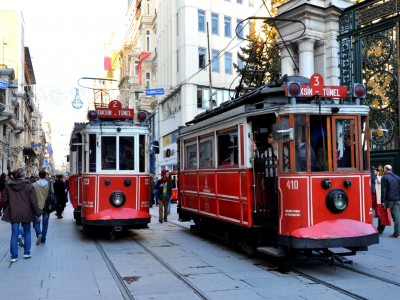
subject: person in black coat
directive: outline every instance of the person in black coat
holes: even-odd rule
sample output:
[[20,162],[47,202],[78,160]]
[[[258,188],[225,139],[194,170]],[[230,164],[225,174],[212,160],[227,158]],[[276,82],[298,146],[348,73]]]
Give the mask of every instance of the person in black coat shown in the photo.
[[63,218],[62,214],[66,205],[67,201],[67,190],[65,184],[63,180],[64,176],[62,175],[57,175],[57,179],[54,183],[53,187],[54,189],[54,193],[57,199],[57,203],[56,214],[58,218],[59,219]]
[[[392,165],[384,165],[384,175],[381,180],[381,200],[385,208],[389,208],[391,212],[392,217],[394,224],[394,233],[389,237],[396,238],[400,238],[400,177],[392,172]],[[382,230],[383,233],[384,226]]]

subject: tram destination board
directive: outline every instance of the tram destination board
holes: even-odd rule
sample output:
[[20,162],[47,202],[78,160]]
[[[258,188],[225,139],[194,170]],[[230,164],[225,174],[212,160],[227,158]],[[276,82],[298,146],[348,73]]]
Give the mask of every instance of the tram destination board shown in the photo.
[[318,95],[324,98],[346,98],[348,95],[348,91],[347,87],[341,86],[323,86],[322,88],[318,88],[318,89],[314,87],[306,85],[301,85],[301,88],[300,97],[312,97],[316,95]]
[[121,103],[117,100],[113,100],[109,103],[108,108],[96,108],[96,112],[97,112],[99,118],[107,119],[133,119],[134,113],[134,109],[124,108],[123,109]]

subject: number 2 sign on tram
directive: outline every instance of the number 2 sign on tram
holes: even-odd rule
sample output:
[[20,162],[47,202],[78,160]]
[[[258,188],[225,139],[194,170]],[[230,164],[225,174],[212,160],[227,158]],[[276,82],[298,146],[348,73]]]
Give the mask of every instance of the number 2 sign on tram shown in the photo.
[[[310,97],[319,96],[325,98],[344,98],[348,97],[348,91],[347,87],[343,86],[324,86],[324,81],[322,75],[315,73],[310,78],[310,85],[301,85],[298,83],[292,83],[287,86],[285,90],[286,96],[303,97]],[[294,88],[293,85],[298,85],[299,88]]]

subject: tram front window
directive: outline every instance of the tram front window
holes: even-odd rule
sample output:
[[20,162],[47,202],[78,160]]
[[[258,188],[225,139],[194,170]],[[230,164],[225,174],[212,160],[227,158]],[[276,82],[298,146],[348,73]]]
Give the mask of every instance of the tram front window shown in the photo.
[[356,167],[356,146],[357,140],[355,134],[355,119],[337,119],[335,123],[336,131],[336,144],[337,148],[336,152],[337,166],[339,168],[352,168]]
[[114,136],[103,136],[101,140],[101,144],[102,168],[104,170],[115,170],[116,168],[116,137]]
[[310,162],[311,172],[318,172],[322,170],[317,159],[313,145],[312,137],[306,125],[310,123],[312,119],[311,115],[308,119],[306,115],[295,115],[295,146],[296,168],[296,172],[306,172],[309,167],[308,163]]
[[119,170],[133,170],[134,168],[134,138],[132,137],[119,137]]

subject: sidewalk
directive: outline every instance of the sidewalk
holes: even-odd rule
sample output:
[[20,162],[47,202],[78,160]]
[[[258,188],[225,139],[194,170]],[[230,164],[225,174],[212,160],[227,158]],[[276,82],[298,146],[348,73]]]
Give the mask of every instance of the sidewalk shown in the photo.
[[[19,248],[19,254],[17,263],[11,264],[9,247],[11,232],[11,227],[9,223],[0,220],[0,272],[1,276],[0,293],[0,299],[16,299],[20,300],[43,299],[72,299],[76,300],[107,299],[123,299],[118,287],[105,264],[96,247],[92,242],[88,243],[89,237],[85,236],[75,224],[73,217],[73,207],[68,203],[63,215],[63,219],[57,219],[54,212],[50,215],[48,234],[46,238],[46,244],[36,246],[36,237],[33,227],[31,233],[32,240],[31,253],[32,257],[28,259],[23,259],[23,248]],[[158,223],[158,207],[154,206],[149,210],[153,216],[149,227],[164,226]],[[176,204],[172,204],[169,221],[177,221]],[[187,226],[191,223],[181,223]]]
[[74,223],[71,204],[68,204],[64,212],[64,219],[58,219],[53,212],[50,217],[48,234],[44,245],[35,246],[36,236],[32,227],[32,242],[31,251],[32,257],[28,259],[23,259],[23,249],[19,247],[19,257],[16,263],[10,264],[9,244],[11,232],[11,225],[0,220],[0,272],[1,276],[0,299],[16,299],[20,300],[27,299],[72,299],[77,300],[82,299],[122,299],[121,294],[109,271],[101,258],[96,247],[93,243],[85,243],[86,238]]

